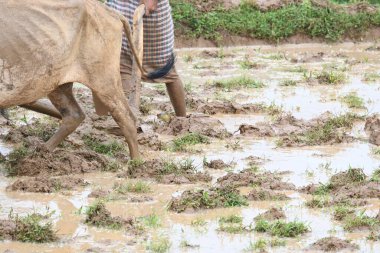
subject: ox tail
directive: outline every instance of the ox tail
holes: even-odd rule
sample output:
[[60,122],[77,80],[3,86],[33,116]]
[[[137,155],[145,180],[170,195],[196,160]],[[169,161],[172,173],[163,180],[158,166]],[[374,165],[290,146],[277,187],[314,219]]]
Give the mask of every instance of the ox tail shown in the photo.
[[138,66],[143,76],[145,76],[149,79],[153,80],[156,79],[161,78],[167,75],[173,67],[175,62],[175,57],[173,53],[171,56],[164,66],[161,68],[149,73],[144,69],[142,63],[139,59],[138,56],[137,51],[133,42],[132,35],[132,33],[130,25],[128,21],[123,15],[119,14],[120,19],[123,24],[124,30],[125,28],[125,33],[129,43],[130,47],[130,48]]

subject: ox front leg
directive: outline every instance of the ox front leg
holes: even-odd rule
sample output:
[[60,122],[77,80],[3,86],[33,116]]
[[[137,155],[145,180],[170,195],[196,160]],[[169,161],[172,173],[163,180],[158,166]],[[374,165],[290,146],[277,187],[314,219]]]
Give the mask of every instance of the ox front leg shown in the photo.
[[49,140],[46,144],[47,148],[52,151],[70,134],[78,127],[83,120],[84,120],[85,116],[77,102],[74,97],[72,92],[72,88],[73,84],[69,83],[70,84],[65,84],[59,87],[51,93],[48,96],[53,105],[55,106],[62,116],[62,120],[61,125],[59,129]]
[[139,158],[140,155],[138,150],[137,131],[132,117],[134,117],[131,111],[127,100],[122,93],[118,94],[110,94],[104,93],[112,90],[110,89],[106,90],[101,90],[97,93],[97,97],[107,106],[113,118],[119,126],[121,131],[125,138],[129,148],[131,159]]

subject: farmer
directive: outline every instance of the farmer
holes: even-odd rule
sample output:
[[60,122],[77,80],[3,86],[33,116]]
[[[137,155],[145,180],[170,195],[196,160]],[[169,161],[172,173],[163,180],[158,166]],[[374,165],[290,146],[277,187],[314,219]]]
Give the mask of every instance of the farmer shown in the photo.
[[[141,4],[145,4],[146,9],[146,13],[143,19],[144,29],[144,46],[143,65],[148,71],[163,67],[173,54],[174,46],[174,29],[169,0],[107,0],[107,5],[123,14],[129,21],[132,27],[133,21],[133,16],[136,8]],[[143,81],[158,83],[165,83],[170,99],[175,111],[176,115],[182,117],[186,116],[185,95],[182,82],[174,67],[164,78],[152,80],[146,80],[143,76]],[[126,37],[123,35],[123,40],[121,56],[120,71],[124,90],[127,96],[131,89],[130,85],[131,83],[132,63],[131,54]]]

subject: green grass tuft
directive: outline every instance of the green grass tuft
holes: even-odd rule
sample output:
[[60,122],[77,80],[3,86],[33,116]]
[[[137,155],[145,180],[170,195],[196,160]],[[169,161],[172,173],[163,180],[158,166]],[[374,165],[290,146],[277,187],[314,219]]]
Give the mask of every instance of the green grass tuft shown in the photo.
[[170,151],[179,152],[184,152],[189,150],[189,147],[194,145],[201,144],[206,144],[210,143],[209,138],[205,136],[198,133],[189,133],[181,137],[175,139],[172,144],[169,148]]
[[163,253],[168,252],[171,246],[171,244],[168,238],[166,237],[160,236],[156,237],[153,237],[147,246],[146,249],[151,252],[156,253]]
[[265,220],[258,220],[255,227],[255,231],[260,232],[266,232],[274,236],[283,237],[295,237],[299,235],[307,232],[311,229],[307,226],[302,222],[293,221],[291,222],[286,222],[281,220],[271,223]]
[[364,99],[359,97],[358,96],[356,92],[351,92],[353,93],[348,94],[345,96],[341,98],[341,101],[345,103],[350,108],[361,109],[365,108],[364,103]]
[[236,77],[224,80],[215,81],[214,84],[215,87],[230,90],[240,88],[262,88],[266,86],[260,81],[255,80],[250,77],[246,76],[239,76],[241,77]]
[[138,193],[146,193],[151,192],[151,189],[150,184],[140,180],[136,182],[116,183],[113,188],[117,193],[125,195],[126,194],[129,192]]
[[89,135],[84,135],[82,138],[86,146],[97,153],[104,154],[113,157],[118,153],[123,152],[127,152],[127,150],[125,146],[119,142],[115,140],[113,140],[110,142],[104,143],[106,142],[102,142],[95,138]]

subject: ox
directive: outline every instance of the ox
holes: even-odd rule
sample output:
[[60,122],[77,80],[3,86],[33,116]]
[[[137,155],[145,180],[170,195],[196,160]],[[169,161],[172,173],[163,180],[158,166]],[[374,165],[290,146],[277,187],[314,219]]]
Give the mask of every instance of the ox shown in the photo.
[[136,56],[136,49],[132,43],[129,23],[123,16],[111,10],[96,0],[0,0],[0,109],[18,105],[27,104],[47,96],[62,116],[61,126],[45,145],[49,150],[53,150],[60,142],[75,130],[84,119],[84,114],[75,99],[72,92],[73,82],[79,82],[90,88],[95,96],[106,106],[113,118],[119,126],[128,144],[132,160],[139,156],[137,140],[137,134],[133,114],[123,93],[119,69],[123,28],[128,38],[134,56],[142,73],[152,79],[162,77],[171,69],[173,63],[169,61],[167,65],[153,73],[147,74]]

